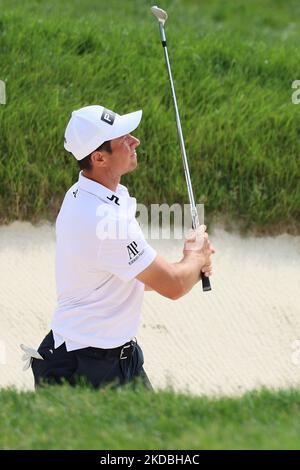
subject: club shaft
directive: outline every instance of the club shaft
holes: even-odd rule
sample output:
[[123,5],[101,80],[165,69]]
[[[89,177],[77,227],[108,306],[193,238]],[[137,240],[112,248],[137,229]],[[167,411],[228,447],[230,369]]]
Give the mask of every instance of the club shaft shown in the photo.
[[[165,33],[163,24],[159,21],[160,32],[168,73],[171,89],[174,107],[175,111],[177,128],[178,132],[182,157],[184,170],[188,192],[188,195],[190,204],[192,221],[193,229],[195,229],[200,225],[197,209],[195,202],[192,186],[189,170],[188,161],[186,153],[184,140],[182,130],[180,118],[172,75],[168,54]],[[202,283],[202,287],[205,292],[211,290],[210,280],[201,273]]]
[[179,138],[184,170],[187,186],[189,199],[191,210],[192,221],[194,230],[199,226],[199,219],[195,203],[191,180],[190,177],[188,162],[185,147],[180,118],[175,91],[169,59],[168,54],[166,43],[166,39],[163,24],[159,23],[162,42],[165,57],[168,73],[171,89],[174,107],[175,111],[178,134]]

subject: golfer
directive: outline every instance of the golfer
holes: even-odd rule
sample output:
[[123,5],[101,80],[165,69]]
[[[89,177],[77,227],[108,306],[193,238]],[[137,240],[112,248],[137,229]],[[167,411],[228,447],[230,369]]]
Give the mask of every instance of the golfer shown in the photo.
[[42,383],[58,384],[65,381],[74,386],[80,379],[97,388],[109,383],[120,385],[133,381],[139,377],[147,386],[152,387],[143,368],[143,353],[135,338],[140,322],[144,290],[154,290],[166,297],[174,300],[184,295],[199,281],[201,272],[208,276],[212,275],[211,256],[214,250],[209,243],[207,234],[203,232],[202,243],[197,243],[197,233],[192,231],[184,246],[182,259],[176,263],[169,263],[147,243],[136,219],[136,199],[130,196],[126,187],[120,184],[121,177],[137,168],[137,148],[141,142],[132,133],[139,125],[142,115],[142,110],[121,116],[101,106],[93,105],[74,111],[66,128],[64,147],[77,159],[80,169],[79,180],[67,191],[56,221],[56,237],[57,243],[56,262],[57,306],[52,318],[51,329],[40,345],[39,349],[31,354],[31,363],[36,386]]

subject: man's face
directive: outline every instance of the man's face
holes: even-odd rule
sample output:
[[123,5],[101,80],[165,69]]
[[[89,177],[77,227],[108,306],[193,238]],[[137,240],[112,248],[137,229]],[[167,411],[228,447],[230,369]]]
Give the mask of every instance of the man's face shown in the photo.
[[112,153],[108,155],[108,160],[109,169],[116,175],[123,175],[132,171],[137,167],[137,155],[135,151],[136,148],[140,143],[139,139],[130,134],[128,134],[121,137],[111,140],[111,145]]

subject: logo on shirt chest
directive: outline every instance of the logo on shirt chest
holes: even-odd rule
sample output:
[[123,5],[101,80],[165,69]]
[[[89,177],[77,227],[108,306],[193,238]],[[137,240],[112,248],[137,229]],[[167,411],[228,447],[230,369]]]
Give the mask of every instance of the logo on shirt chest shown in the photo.
[[119,198],[117,196],[113,195],[110,197],[107,196],[107,199],[111,200],[109,201],[114,201],[115,203],[116,204],[120,206],[119,202]]

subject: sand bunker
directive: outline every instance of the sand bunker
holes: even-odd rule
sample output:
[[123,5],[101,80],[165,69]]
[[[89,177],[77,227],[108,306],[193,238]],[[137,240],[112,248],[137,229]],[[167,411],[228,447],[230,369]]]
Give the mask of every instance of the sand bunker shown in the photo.
[[[145,367],[156,389],[170,384],[177,390],[210,395],[239,395],[245,391],[263,386],[275,388],[300,385],[300,238],[287,235],[259,238],[250,237],[244,238],[236,234],[230,234],[221,229],[217,229],[210,235],[217,252],[214,258],[214,275],[211,280],[214,291],[204,294],[199,283],[188,295],[177,301],[170,301],[153,292],[145,292],[143,311],[143,321],[138,339],[144,349]],[[49,324],[56,300],[54,271],[55,251],[55,236],[54,227],[47,223],[35,228],[28,223],[15,222],[9,226],[0,227],[0,387],[14,386],[20,389],[33,389],[32,371],[23,372],[19,344],[24,343],[36,347],[49,330]],[[178,261],[181,257],[183,241],[156,241],[149,243],[170,261]]]

